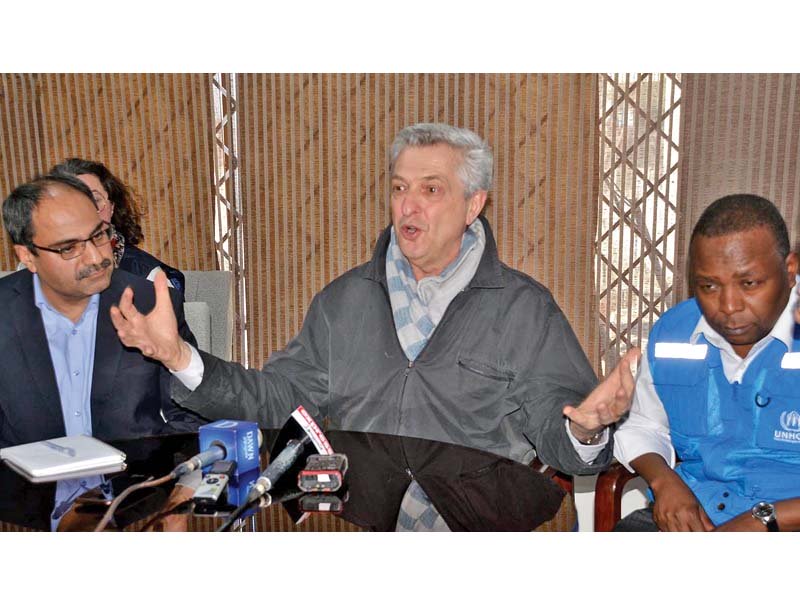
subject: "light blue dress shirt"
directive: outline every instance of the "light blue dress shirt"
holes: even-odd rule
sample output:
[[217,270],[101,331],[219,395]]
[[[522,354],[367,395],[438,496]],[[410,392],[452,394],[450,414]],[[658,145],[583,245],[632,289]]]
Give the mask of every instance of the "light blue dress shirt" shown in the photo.
[[[93,373],[97,320],[99,305],[99,294],[92,295],[86,308],[76,324],[52,307],[43,294],[39,277],[33,273],[34,303],[41,313],[59,393],[66,434],[70,436],[83,434],[92,436],[91,399],[91,388]],[[78,496],[102,484],[104,480],[100,475],[75,479],[58,481],[56,491],[55,509],[51,515],[51,529],[55,530],[61,518]]]

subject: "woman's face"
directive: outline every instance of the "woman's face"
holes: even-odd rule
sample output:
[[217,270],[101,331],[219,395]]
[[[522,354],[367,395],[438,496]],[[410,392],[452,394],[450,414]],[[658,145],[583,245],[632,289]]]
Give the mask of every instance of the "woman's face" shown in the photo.
[[110,223],[114,210],[114,205],[110,200],[106,191],[100,181],[98,177],[93,174],[81,174],[76,177],[82,181],[90,188],[96,204],[98,214],[103,221]]

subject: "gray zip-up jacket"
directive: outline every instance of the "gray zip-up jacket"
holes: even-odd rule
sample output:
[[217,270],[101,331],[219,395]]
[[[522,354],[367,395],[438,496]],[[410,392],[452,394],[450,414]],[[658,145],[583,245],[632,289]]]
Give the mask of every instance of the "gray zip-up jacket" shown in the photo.
[[489,224],[483,219],[487,242],[479,267],[468,287],[453,299],[425,348],[412,364],[406,359],[396,335],[385,275],[385,257],[389,240],[389,227],[380,235],[372,259],[337,278],[314,297],[300,332],[283,350],[273,353],[261,370],[247,369],[201,352],[205,371],[201,385],[192,393],[175,379],[172,393],[178,404],[212,419],[226,418],[258,421],[262,427],[279,427],[300,403],[316,418],[325,418],[330,429],[386,433],[443,441],[480,449],[527,463],[538,454],[541,461],[572,474],[597,473],[611,460],[611,441],[591,466],[581,461],[567,435],[562,410],[566,404],[578,405],[596,384],[596,377],[574,333],[548,290],[530,277],[501,263]]

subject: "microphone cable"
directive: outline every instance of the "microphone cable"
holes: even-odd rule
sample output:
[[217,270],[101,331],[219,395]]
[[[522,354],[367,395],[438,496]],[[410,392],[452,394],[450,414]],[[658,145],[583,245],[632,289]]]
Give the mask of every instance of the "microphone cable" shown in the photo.
[[157,486],[209,465],[218,460],[223,460],[226,456],[225,447],[218,443],[212,443],[208,449],[179,464],[168,474],[158,479],[149,478],[143,482],[132,485],[127,488],[113,501],[100,521],[93,531],[98,532],[103,531],[111,520],[115,512],[123,500],[136,490]]
[[248,501],[238,507],[230,514],[222,525],[215,530],[216,533],[228,531],[235,522],[248,510],[256,506],[260,510],[276,503],[281,503],[301,497],[307,492],[300,490],[292,490],[275,497],[266,493]]
[[143,482],[131,485],[116,497],[109,507],[101,520],[93,531],[98,532],[103,531],[111,520],[115,512],[123,500],[137,490],[146,488],[155,487],[171,480],[175,478],[174,471],[158,479],[149,478]]
[[267,494],[244,503],[236,508],[226,519],[221,526],[214,531],[218,533],[226,531],[248,510],[258,504],[258,508],[262,508],[270,505],[272,501],[270,496]]

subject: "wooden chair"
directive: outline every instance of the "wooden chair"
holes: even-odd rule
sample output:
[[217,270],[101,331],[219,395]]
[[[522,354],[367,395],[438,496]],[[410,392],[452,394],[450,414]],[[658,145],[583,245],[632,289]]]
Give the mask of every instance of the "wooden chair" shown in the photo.
[[543,465],[536,457],[529,466],[550,478],[566,492],[560,508],[553,518],[539,526],[535,531],[546,532],[554,532],[575,531],[578,521],[577,516],[577,512],[574,500],[574,488],[572,476],[567,475],[549,466]]
[[607,532],[612,531],[614,527],[622,518],[622,496],[627,483],[639,476],[634,473],[630,473],[622,464],[614,463],[606,470],[599,474],[595,488],[594,513],[594,530],[600,532]]

